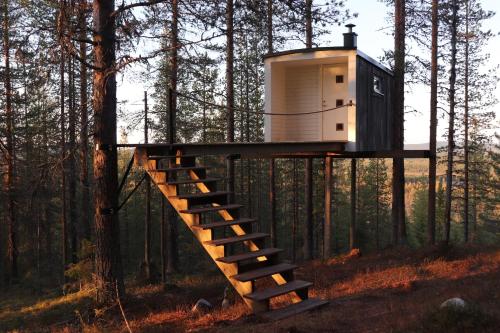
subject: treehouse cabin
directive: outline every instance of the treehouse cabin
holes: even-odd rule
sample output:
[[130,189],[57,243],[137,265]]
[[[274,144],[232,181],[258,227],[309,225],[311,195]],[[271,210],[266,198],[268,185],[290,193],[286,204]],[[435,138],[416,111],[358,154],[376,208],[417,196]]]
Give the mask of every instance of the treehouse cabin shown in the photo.
[[265,142],[278,142],[331,141],[346,142],[348,151],[379,151],[392,149],[392,105],[393,75],[391,71],[357,49],[357,34],[352,31],[353,25],[347,25],[349,31],[344,34],[344,46],[298,49],[265,55]]

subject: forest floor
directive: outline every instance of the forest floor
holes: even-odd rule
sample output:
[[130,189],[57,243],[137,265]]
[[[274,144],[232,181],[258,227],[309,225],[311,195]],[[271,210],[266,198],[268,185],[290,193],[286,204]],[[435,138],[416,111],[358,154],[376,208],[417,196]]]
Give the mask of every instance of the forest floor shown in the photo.
[[[298,278],[315,282],[310,295],[330,300],[330,304],[318,310],[275,322],[267,322],[251,314],[241,300],[237,300],[233,306],[225,310],[219,309],[226,284],[221,275],[179,277],[170,285],[128,286],[128,297],[122,301],[124,312],[132,332],[183,332],[187,331],[214,332],[446,332],[500,332],[500,249],[468,247],[436,248],[423,251],[397,250],[387,250],[380,253],[363,256],[354,255],[340,256],[327,261],[314,261],[305,263],[297,273]],[[64,296],[57,296],[56,291],[43,295],[36,295],[27,288],[16,288],[3,293],[0,303],[0,332],[93,332],[128,331],[118,305],[107,308],[95,308],[92,301],[93,291],[89,289]],[[198,298],[204,298],[216,305],[215,310],[202,315],[192,313],[190,309]],[[470,305],[464,310],[443,310],[438,307],[443,301],[458,296]]]

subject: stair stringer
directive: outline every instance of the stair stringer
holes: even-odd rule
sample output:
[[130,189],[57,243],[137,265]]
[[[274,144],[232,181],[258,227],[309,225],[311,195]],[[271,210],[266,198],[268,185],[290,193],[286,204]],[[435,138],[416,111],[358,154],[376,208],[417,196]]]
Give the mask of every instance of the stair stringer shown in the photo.
[[231,278],[238,273],[238,269],[237,264],[229,264],[216,261],[217,258],[224,257],[224,246],[214,246],[206,245],[205,242],[212,240],[212,232],[209,230],[205,230],[198,228],[193,228],[192,225],[199,225],[199,214],[190,214],[182,213],[180,211],[188,208],[187,200],[183,199],[177,199],[177,186],[166,184],[166,177],[165,173],[149,172],[156,169],[156,161],[149,160],[147,164],[143,166],[153,181],[170,203],[177,213],[188,227],[205,250],[238,293],[240,294],[247,305],[255,312],[263,312],[269,310],[267,302],[257,302],[243,297],[243,295],[253,292],[253,286],[252,282],[241,282]]
[[[250,307],[254,313],[264,312],[269,310],[269,303],[254,301],[243,296],[253,292],[253,282],[241,282],[231,278],[238,273],[237,269],[237,264],[228,264],[215,260],[225,255],[224,246],[209,246],[204,242],[212,240],[212,231],[192,227],[200,224],[199,214],[189,214],[180,212],[188,208],[187,200],[177,198],[177,186],[168,184],[166,173],[160,172],[154,172],[157,168],[158,163],[157,160],[149,160],[145,149],[137,149],[134,153],[135,164],[142,166],[175,210],[197,239],[213,261],[246,303]],[[226,221],[235,219],[228,210],[221,210],[217,213]],[[271,276],[278,285],[287,283],[287,280],[280,274],[276,274]],[[246,235],[245,230],[238,225],[234,225],[230,228],[238,235]],[[293,291],[290,295],[293,303],[301,302],[304,299],[297,293]],[[244,244],[252,251],[256,251],[260,249],[253,241],[245,241]],[[211,190],[203,183],[197,183],[196,185],[201,192],[206,193]],[[190,179],[201,179],[194,170],[189,170]],[[256,258],[259,262],[268,259],[264,256]],[[180,158],[175,162],[180,163]],[[213,206],[219,206],[214,203]]]

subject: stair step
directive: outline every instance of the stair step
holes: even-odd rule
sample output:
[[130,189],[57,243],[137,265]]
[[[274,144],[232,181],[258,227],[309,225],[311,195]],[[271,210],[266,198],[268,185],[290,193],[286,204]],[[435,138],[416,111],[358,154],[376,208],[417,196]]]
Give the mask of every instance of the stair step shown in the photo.
[[243,218],[241,219],[232,220],[226,221],[222,221],[197,225],[193,225],[192,227],[206,230],[206,229],[210,229],[235,225],[246,224],[251,223],[257,221],[255,219]]
[[221,178],[204,178],[202,179],[186,179],[171,181],[164,183],[157,183],[160,185],[166,185],[164,184],[173,185],[194,184],[201,183],[211,182],[215,182],[221,180]]
[[228,210],[237,209],[243,207],[243,205],[239,204],[228,204],[230,205],[225,205],[206,207],[195,208],[183,210],[179,211],[182,213],[193,214],[198,214],[207,212],[211,212],[224,210]]
[[286,318],[304,312],[315,309],[328,304],[330,302],[323,300],[314,298],[310,298],[300,302],[292,304],[286,307],[278,309],[263,313],[261,316],[267,319],[272,320],[278,320]]
[[203,166],[187,166],[185,167],[179,167],[167,168],[163,168],[152,170],[150,171],[155,172],[168,172],[181,171],[202,170],[206,170],[210,168]]
[[231,237],[203,242],[207,245],[215,246],[219,246],[231,244],[239,242],[246,241],[261,239],[265,238],[269,236],[269,234],[263,233],[250,233],[252,234],[247,234],[239,236]]
[[234,263],[245,260],[254,259],[263,256],[269,256],[274,255],[283,251],[282,249],[272,248],[266,248],[266,249],[240,254],[229,256],[219,258],[215,259],[220,262],[227,263]]
[[309,282],[300,280],[293,280],[293,281],[274,287],[244,295],[245,298],[249,298],[255,301],[263,301],[275,297],[289,293],[293,291],[307,288],[313,285]]
[[181,199],[190,199],[207,198],[225,196],[226,196],[231,192],[221,191],[217,191],[215,192],[198,193],[190,194],[181,194],[176,196],[176,198]]
[[254,270],[239,274],[233,276],[233,278],[237,280],[242,282],[246,282],[269,276],[280,273],[290,271],[298,267],[298,266],[292,264],[282,263],[280,264],[274,265]]

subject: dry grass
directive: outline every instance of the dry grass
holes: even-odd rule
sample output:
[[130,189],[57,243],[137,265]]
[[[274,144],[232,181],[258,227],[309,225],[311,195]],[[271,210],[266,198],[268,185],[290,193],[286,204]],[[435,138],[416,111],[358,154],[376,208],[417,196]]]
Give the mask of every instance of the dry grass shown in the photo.
[[[184,332],[188,331],[229,332],[438,332],[500,332],[500,249],[458,248],[436,248],[416,253],[406,250],[391,250],[383,253],[366,256],[349,255],[334,258],[326,262],[316,261],[306,263],[297,273],[298,278],[309,280],[316,283],[311,291],[312,296],[331,300],[330,305],[319,311],[304,314],[277,322],[264,322],[251,314],[240,299],[229,310],[221,310],[220,305],[226,282],[222,276],[199,276],[183,278],[175,281],[176,286],[167,286],[166,291],[160,285],[140,286],[130,286],[128,290],[129,297],[124,302],[125,311],[133,332]],[[0,331],[17,328],[21,332],[37,331],[42,323],[50,331],[68,332],[79,331],[94,332],[125,331],[122,319],[116,309],[105,309],[96,315],[88,301],[90,296],[81,293],[63,298],[54,298],[27,305],[5,301],[0,304]],[[450,297],[461,297],[474,306],[464,313],[443,312],[437,309],[442,302]],[[192,314],[190,310],[198,298],[205,298],[215,305],[214,311],[203,315]],[[73,311],[85,306],[92,310],[83,313],[81,320]],[[55,325],[68,318],[74,318],[65,325]],[[18,318],[30,318],[30,325]],[[1,326],[7,321],[9,326]],[[279,302],[287,301],[282,297]]]

